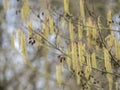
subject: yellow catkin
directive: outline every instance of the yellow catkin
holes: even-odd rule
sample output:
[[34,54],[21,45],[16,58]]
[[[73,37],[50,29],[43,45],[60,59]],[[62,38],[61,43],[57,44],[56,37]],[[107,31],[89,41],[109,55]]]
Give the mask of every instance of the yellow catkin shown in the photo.
[[75,49],[73,41],[74,41],[74,35],[73,28],[73,24],[71,23],[71,19],[69,22],[69,35],[71,43],[71,51],[72,61],[73,69],[75,70],[76,69],[75,66],[75,55],[74,57],[75,53]]
[[32,30],[33,24],[31,19],[28,24],[28,37],[31,37],[32,33]]
[[114,41],[115,40],[114,35],[111,34],[109,35],[104,39],[107,41],[107,44],[110,49],[113,45]]
[[116,58],[120,59],[120,49],[119,42],[116,38],[115,41],[115,54]]
[[91,64],[90,59],[90,55],[87,55],[87,65],[85,69],[85,77],[88,79],[91,72]]
[[14,37],[15,39],[14,34],[14,32],[11,37],[11,44],[12,48],[15,48],[14,41]]
[[[69,70],[72,70],[70,69],[71,67],[71,60],[68,56],[66,59],[67,61],[67,65]],[[69,47],[66,53],[69,57],[70,55],[70,50]]]
[[50,30],[50,34],[53,34],[54,32],[54,24],[53,19],[49,14],[49,20]]
[[112,24],[108,23],[112,21],[112,11],[110,10],[108,10],[107,17],[107,24],[108,24],[110,29],[112,29]]
[[91,66],[90,55],[88,53],[87,58],[87,64],[90,68]]
[[84,19],[85,19],[85,15],[84,4],[84,0],[80,0],[80,16]]
[[92,59],[92,67],[97,68],[96,55],[95,53],[92,53],[91,57]]
[[112,18],[111,13],[112,13],[110,9],[107,14],[107,20],[110,21],[111,21]]
[[116,88],[116,90],[118,90],[118,81],[115,82]]
[[78,64],[77,51],[77,46],[75,42],[74,44],[74,63],[75,65],[74,66],[76,74],[78,74]]
[[[107,72],[111,72],[112,74],[112,67],[110,61],[108,50],[105,48],[103,48],[104,54],[104,58],[106,70]],[[106,75],[108,80],[109,86],[109,90],[113,90],[112,89],[113,80],[112,75],[108,74]]]
[[91,43],[92,39],[91,41],[92,31],[92,29],[90,27],[94,26],[92,24],[92,22],[91,18],[88,18],[87,23],[86,23],[88,27],[85,29],[87,29],[86,38],[87,36],[88,47],[90,47]]
[[22,20],[25,21],[25,20],[29,14],[30,12],[29,4],[29,0],[25,0],[24,5],[23,5],[21,10],[22,14]]
[[71,19],[69,22],[69,31],[70,41],[73,42],[74,38],[73,30],[73,26],[71,22]]
[[24,60],[25,65],[27,62],[27,58],[26,47],[26,43],[25,36],[21,31],[21,50]]
[[71,22],[71,19],[69,22],[69,31],[70,41],[73,42],[74,38],[73,25]]
[[79,62],[79,57],[78,44],[74,43],[75,51],[75,56],[74,54],[75,58],[75,68],[77,80],[77,84],[80,85],[80,71],[79,73],[80,69]]
[[91,67],[90,66],[86,66],[85,71],[85,77],[88,79],[91,72]]
[[77,84],[80,85],[80,81],[81,77],[80,79],[80,74],[77,74]]
[[83,46],[82,42],[80,42],[78,43],[78,47],[79,59],[79,60],[81,67],[85,61],[84,53],[85,51],[85,43]]
[[108,80],[109,86],[109,90],[114,90],[112,89],[113,83],[113,79],[112,75],[108,74],[106,75]]
[[85,71],[85,76],[88,80],[91,70],[90,72],[90,67],[88,66],[86,66]]
[[70,14],[69,11],[69,0],[64,0],[64,11],[69,14]]
[[4,0],[3,4],[4,2],[4,10],[7,10],[9,6],[8,0]]
[[97,37],[98,39],[98,35],[96,27],[94,26],[92,29],[92,34],[91,32],[92,36],[91,45],[95,45],[95,47],[97,43],[96,42]]
[[108,72],[112,72],[112,68],[109,56],[108,50],[105,48],[103,48],[104,56],[104,60],[106,69]]
[[81,39],[82,39],[82,33],[83,33],[80,25],[78,23],[78,38]]
[[[71,46],[72,54],[72,59],[73,71],[74,69],[77,77],[77,84],[80,84],[80,76],[78,75],[79,69],[78,61],[78,57],[77,54],[78,56],[77,47],[76,43],[72,43],[72,48]],[[69,60],[68,64],[68,66],[70,62]]]
[[98,19],[98,27],[101,31],[102,27],[101,21],[99,16]]
[[74,43],[71,43],[71,50],[72,62],[73,68],[75,71],[75,56],[74,58],[75,52]]
[[62,82],[61,73],[61,67],[62,66],[58,65],[56,67],[56,76],[57,82],[59,85],[60,87]]

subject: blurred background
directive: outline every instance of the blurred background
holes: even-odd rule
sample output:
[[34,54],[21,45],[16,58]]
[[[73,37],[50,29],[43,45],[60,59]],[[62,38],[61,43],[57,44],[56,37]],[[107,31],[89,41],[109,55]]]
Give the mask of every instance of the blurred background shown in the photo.
[[[27,48],[28,52],[28,58],[29,60],[36,69],[35,70],[24,64],[24,61],[19,49],[19,45],[17,43],[17,37],[16,35],[15,41],[15,45],[16,49],[12,48],[11,43],[11,36],[15,30],[21,27],[21,22],[20,13],[19,11],[21,7],[23,4],[24,0],[7,0],[9,4],[10,8],[6,10],[4,10],[4,0],[0,0],[0,90],[80,90],[76,83],[75,79],[73,78],[71,78],[71,74],[65,69],[63,75],[64,81],[65,81],[64,85],[61,86],[63,87],[59,87],[56,81],[56,70],[55,72],[56,64],[59,62],[58,55],[61,54],[61,53],[54,49],[54,48],[45,54],[46,52],[46,50],[42,50],[42,46],[38,51],[35,46],[30,46]],[[97,16],[107,17],[106,16],[106,14],[109,9],[112,9],[113,11],[112,15],[119,13],[120,9],[120,0],[86,0],[87,2],[88,7],[95,12]],[[71,12],[73,16],[78,17],[79,15],[79,0],[70,0],[70,12]],[[45,8],[45,0],[29,0],[29,3],[33,10],[37,10],[39,13],[39,8]],[[63,0],[48,0],[51,6],[57,7],[56,8],[56,10],[63,8]],[[106,90],[108,89],[103,89]]]

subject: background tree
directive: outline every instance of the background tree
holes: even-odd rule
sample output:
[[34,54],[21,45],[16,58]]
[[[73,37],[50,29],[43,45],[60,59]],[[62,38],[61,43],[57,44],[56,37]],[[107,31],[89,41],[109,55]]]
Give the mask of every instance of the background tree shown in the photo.
[[[94,90],[119,90],[119,64],[120,55],[119,42],[119,36],[116,39],[116,35],[119,35],[119,18],[119,14],[112,16],[119,11],[119,1],[92,0],[39,0],[2,0],[0,9],[1,13],[0,16],[2,17],[0,20],[1,26],[1,30],[0,32],[2,40],[1,39],[0,61],[0,89],[5,90],[67,90],[85,90],[89,89]],[[114,5],[110,4],[114,2]]]

